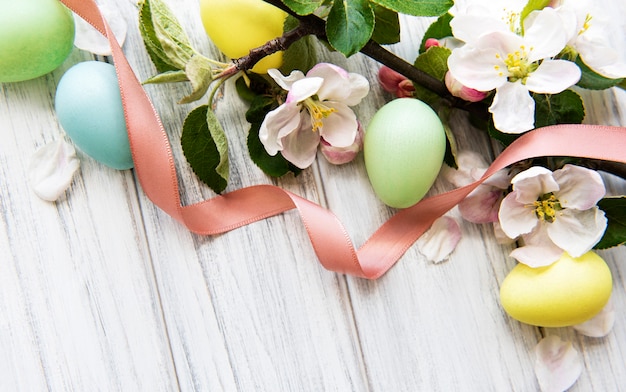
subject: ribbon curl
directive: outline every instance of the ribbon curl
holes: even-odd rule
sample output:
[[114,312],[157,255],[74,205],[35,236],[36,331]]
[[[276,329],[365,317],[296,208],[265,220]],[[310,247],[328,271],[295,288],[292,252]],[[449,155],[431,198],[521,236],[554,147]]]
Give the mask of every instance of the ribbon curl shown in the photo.
[[524,134],[499,155],[479,180],[466,186],[425,199],[413,206],[399,211],[385,223],[356,251],[345,228],[332,212],[311,201],[272,185],[260,185],[248,187],[190,205],[181,205],[177,175],[169,141],[159,116],[128,62],[102,14],[93,0],[60,0],[69,8],[103,34],[109,40],[120,88],[129,139],[137,176],[144,192],[153,203],[195,233],[202,235],[213,235],[223,233],[295,208],[299,213],[319,261],[328,270],[374,280],[389,270],[434,221],[456,205],[495,172],[521,160],[545,156],[568,156],[607,160],[626,163],[626,128],[594,125],[559,125],[540,128]]

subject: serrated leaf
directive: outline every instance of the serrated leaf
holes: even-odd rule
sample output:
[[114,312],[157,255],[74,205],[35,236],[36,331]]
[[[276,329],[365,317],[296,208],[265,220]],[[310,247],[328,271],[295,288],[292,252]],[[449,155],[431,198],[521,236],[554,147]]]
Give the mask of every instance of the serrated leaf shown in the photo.
[[261,123],[253,123],[249,132],[247,140],[248,151],[253,162],[264,172],[268,175],[274,177],[280,177],[290,172],[290,171],[297,175],[302,171],[290,163],[280,154],[273,156],[268,154],[259,138],[259,131]]
[[605,212],[608,222],[607,228],[601,240],[595,247],[597,249],[605,249],[625,244],[626,242],[626,197],[622,196],[620,197],[614,197],[604,198],[598,202],[598,207]]
[[282,0],[283,3],[293,11],[299,15],[307,15],[313,13],[317,8],[321,6],[324,0]]
[[401,13],[416,16],[439,16],[447,12],[451,8],[454,3],[453,0],[371,0],[375,3],[392,10]]
[[583,102],[580,96],[572,90],[568,89],[558,94],[546,95],[548,94],[532,94],[535,101],[535,128],[558,124],[581,124],[584,118],[585,112]]
[[149,78],[142,83],[146,84],[153,84],[172,83],[188,81],[187,74],[183,71],[178,70],[174,71],[169,71],[158,74],[153,76]]
[[373,8],[375,16],[374,30],[372,35],[372,39],[379,44],[393,44],[400,41],[400,29],[399,18],[397,12],[388,9],[375,4],[373,4]]
[[139,30],[146,49],[150,58],[158,72],[162,73],[179,70],[180,69],[170,63],[156,35],[152,21],[152,17],[150,9],[150,4],[148,0],[139,2]]
[[426,40],[430,38],[439,39],[452,36],[452,30],[450,24],[453,17],[451,14],[447,13],[438,18],[438,19],[429,26],[425,33],[421,43],[419,52],[422,53],[426,51]]
[[594,90],[601,90],[620,85],[620,84],[624,82],[624,79],[613,79],[607,78],[595,72],[584,63],[579,56],[575,61],[581,70],[581,78],[577,85],[583,88]]
[[181,100],[180,103],[189,103],[197,100],[204,96],[213,80],[211,62],[205,57],[196,53],[186,64],[185,71],[187,77],[191,83],[192,87],[192,93]]
[[179,69],[185,69],[185,65],[191,58],[195,52],[191,46],[188,37],[175,16],[163,1],[159,0],[150,0],[150,10],[154,32],[168,60],[167,62],[175,66]]
[[221,193],[227,186],[229,175],[228,148],[226,136],[214,113],[206,105],[202,105],[190,112],[184,122],[181,143],[185,157],[199,179],[209,186],[215,193]]
[[[288,74],[293,70],[300,70],[305,73],[318,63],[318,55],[317,51],[316,40],[314,36],[310,35],[301,38],[289,46],[289,48],[283,52],[283,62],[280,69],[283,74]],[[289,16],[285,19],[284,31],[289,31],[295,28],[299,25],[299,21],[295,17]]]
[[327,37],[332,47],[343,54],[348,57],[358,52],[370,39],[374,29],[374,12],[370,5],[368,0],[336,0],[333,4],[327,19],[326,28]]
[[448,70],[447,60],[451,53],[450,49],[443,47],[432,47],[419,56],[414,63],[415,67],[427,73],[441,81],[443,81]]
[[538,10],[540,10],[544,8],[550,4],[551,0],[529,0],[525,7],[523,9],[520,15],[521,23],[522,27],[523,26],[523,22],[528,15],[532,12]]
[[259,95],[254,98],[251,103],[250,106],[245,115],[247,121],[252,124],[257,123],[262,123],[267,113],[276,108],[278,104],[276,100],[270,96],[263,95]]
[[[415,61],[414,66],[419,69],[425,72],[443,82],[448,69],[447,60],[451,53],[449,49],[442,47],[432,47],[420,55]],[[437,94],[429,90],[418,84],[414,84],[415,88],[415,97],[427,103],[432,106],[436,105],[440,98]]]

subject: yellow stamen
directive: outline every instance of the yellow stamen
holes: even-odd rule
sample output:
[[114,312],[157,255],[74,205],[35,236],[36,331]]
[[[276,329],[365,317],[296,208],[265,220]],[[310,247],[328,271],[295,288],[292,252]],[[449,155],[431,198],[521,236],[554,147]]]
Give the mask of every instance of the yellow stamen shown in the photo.
[[555,221],[558,211],[562,209],[560,202],[553,193],[549,193],[542,196],[532,203],[529,207],[533,208],[538,219],[546,222],[551,223]]
[[316,99],[311,98],[307,98],[303,103],[309,113],[311,118],[312,130],[316,133],[323,125],[323,119],[327,118],[332,113],[336,112],[336,109],[329,107],[325,105],[320,101]]

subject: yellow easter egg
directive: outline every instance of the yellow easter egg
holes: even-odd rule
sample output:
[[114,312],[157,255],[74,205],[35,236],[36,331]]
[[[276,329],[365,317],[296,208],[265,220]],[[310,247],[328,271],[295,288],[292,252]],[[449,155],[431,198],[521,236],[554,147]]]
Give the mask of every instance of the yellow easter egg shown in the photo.
[[576,259],[565,252],[558,261],[546,267],[532,268],[520,263],[512,270],[502,283],[500,294],[501,303],[506,312],[515,319],[524,323],[538,326],[551,327],[561,327],[579,324],[592,318],[599,313],[609,300],[612,289],[612,276],[610,270],[604,260],[595,253],[591,251]]

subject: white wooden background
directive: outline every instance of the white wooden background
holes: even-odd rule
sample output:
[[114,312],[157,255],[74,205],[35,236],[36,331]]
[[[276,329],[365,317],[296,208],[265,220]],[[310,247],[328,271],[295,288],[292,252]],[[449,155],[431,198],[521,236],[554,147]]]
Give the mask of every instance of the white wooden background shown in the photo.
[[[585,338],[569,328],[549,329],[530,327],[507,317],[498,303],[499,284],[516,262],[507,256],[511,249],[495,243],[490,227],[462,223],[463,239],[449,261],[436,265],[427,262],[413,246],[390,272],[375,282],[328,272],[319,265],[296,213],[292,211],[220,236],[204,237],[194,235],[151,204],[139,187],[133,171],[114,171],[81,154],[82,167],[65,199],[50,204],[35,197],[26,180],[30,155],[41,145],[64,136],[53,111],[54,89],[64,71],[74,64],[94,57],[76,49],[62,67],[43,77],[20,83],[0,84],[0,391],[223,391],[535,391],[538,387],[534,374],[532,349],[542,336],[554,333],[572,341],[584,358],[585,370],[572,391],[626,391],[626,249],[601,252],[613,272],[616,321],[613,333],[602,339]],[[297,178],[269,179],[247,159],[245,108],[229,84],[218,104],[218,114],[230,136],[232,178],[228,191],[259,183],[273,183],[331,208],[344,223],[358,246],[394,212],[375,199],[367,179],[362,158],[338,168],[321,159]],[[194,106],[174,103],[190,90],[185,85],[147,86],[173,142],[186,202],[198,201],[213,194],[197,182],[181,154],[179,139],[182,120]],[[626,92],[613,90],[583,94],[588,104],[587,122],[626,126]],[[377,64],[357,54],[348,61],[329,54],[325,58],[365,75],[372,83],[372,92],[356,109],[365,126],[377,108],[392,98],[376,85]],[[137,32],[135,6],[131,0],[107,0],[119,7],[130,24],[125,52],[141,80],[154,73]],[[198,48],[211,57],[219,56],[203,33],[196,0],[168,0]],[[455,125],[461,147],[492,155],[491,141],[459,115]],[[403,23],[403,44],[391,48],[411,62],[427,21],[407,18]],[[626,4],[620,0],[604,1],[616,18],[626,13]],[[612,181],[611,193],[626,194],[624,181]],[[444,180],[438,180],[432,193],[452,188]]]

